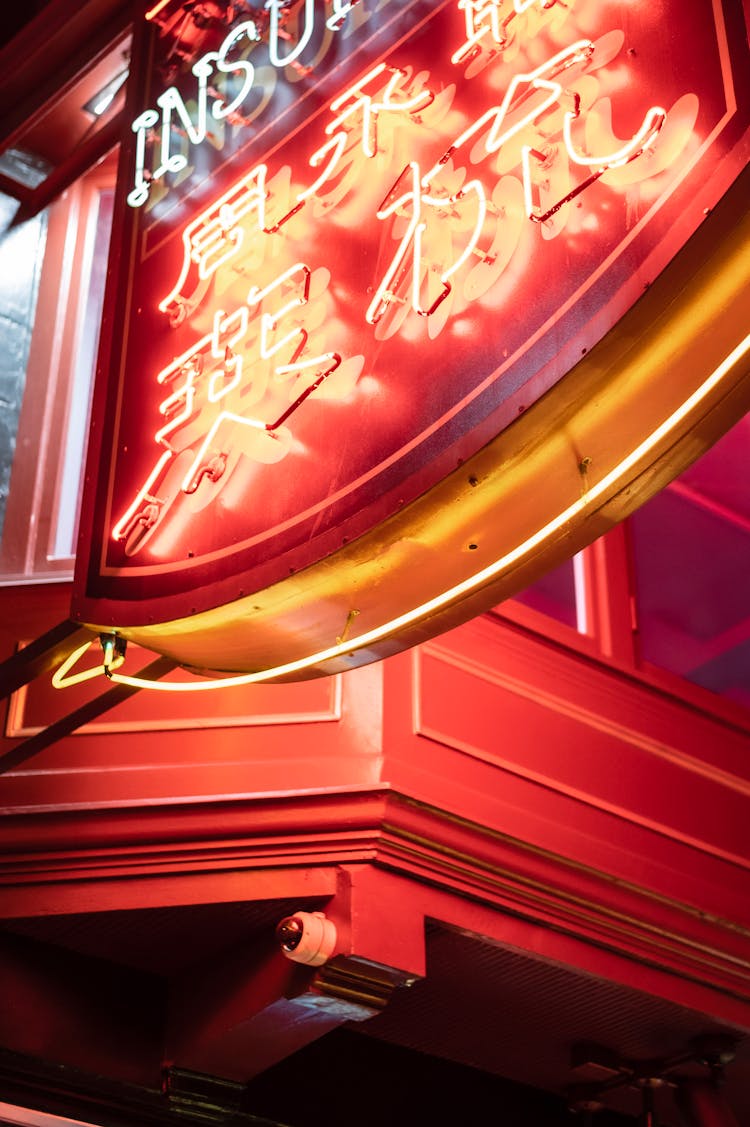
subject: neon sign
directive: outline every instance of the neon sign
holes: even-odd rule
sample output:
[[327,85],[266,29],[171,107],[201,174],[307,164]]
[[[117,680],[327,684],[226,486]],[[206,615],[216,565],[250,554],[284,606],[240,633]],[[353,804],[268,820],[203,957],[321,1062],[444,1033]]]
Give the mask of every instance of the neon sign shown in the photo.
[[[148,198],[150,184],[168,173],[178,173],[187,166],[187,156],[171,151],[173,124],[175,117],[191,145],[200,145],[206,140],[208,133],[208,100],[209,80],[216,75],[242,75],[240,91],[228,102],[220,95],[213,93],[210,115],[216,122],[231,116],[244,101],[254,82],[254,67],[240,58],[233,62],[227,60],[227,56],[243,39],[256,40],[258,36],[255,24],[250,20],[241,24],[228,35],[217,52],[209,52],[194,64],[192,71],[197,80],[197,113],[195,121],[178,89],[172,85],[156,99],[159,110],[147,109],[133,121],[132,128],[137,137],[135,185],[128,196],[128,203],[134,207],[142,206]],[[158,126],[160,131],[159,164],[146,176],[145,165],[147,136]]]
[[[177,488],[185,494],[195,494],[204,479],[215,484],[224,476],[230,457],[237,452],[267,464],[279,461],[288,450],[290,437],[283,424],[341,363],[341,357],[335,352],[309,356],[308,335],[303,323],[286,320],[309,303],[311,271],[301,262],[279,275],[261,289],[252,286],[244,304],[229,316],[220,310],[214,314],[212,332],[158,374],[156,382],[170,390],[158,409],[164,421],[154,436],[155,444],[164,448],[127,511],[112,530],[113,538],[125,541],[131,552],[137,551],[166,508],[172,487],[166,484],[174,463],[182,477]],[[278,406],[279,415],[268,422],[254,416],[242,402],[243,395],[253,403],[263,400],[269,381],[291,387],[290,404]],[[251,336],[256,364],[239,349]],[[263,369],[257,362],[274,361]]]
[[[254,286],[238,314],[242,327],[223,345],[216,327],[226,315],[216,313],[212,338],[207,336],[157,376],[159,385],[179,383],[158,408],[168,421],[155,433],[155,443],[165,448],[111,534],[126,544],[129,554],[139,550],[151,529],[167,514],[175,489],[168,482],[173,462],[196,444],[196,429],[205,431],[178,489],[193,495],[202,483],[218,483],[238,448],[244,456],[268,463],[279,461],[289,449],[289,434],[281,426],[342,362],[338,351],[302,358],[308,334],[302,322],[270,348],[268,342],[281,319],[308,300],[310,269],[298,263],[260,291]],[[363,316],[367,324],[376,325],[399,296],[399,282],[408,274],[410,308],[422,317],[432,316],[451,291],[451,281],[477,251],[492,201],[481,179],[465,180],[466,169],[460,168],[460,187],[439,189],[449,165],[452,180],[457,182],[456,157],[466,158],[470,145],[483,137],[481,157],[495,155],[546,116],[546,139],[562,133],[562,151],[569,161],[596,170],[541,214],[534,208],[532,158],[542,166],[548,159],[528,141],[519,147],[527,218],[542,223],[604,173],[639,157],[654,144],[667,116],[661,107],[650,107],[634,137],[608,154],[584,154],[573,143],[571,123],[580,117],[580,93],[564,88],[561,77],[586,66],[596,54],[594,42],[580,39],[528,72],[513,75],[501,103],[488,109],[457,136],[429,171],[423,174],[417,162],[410,162],[375,213],[379,221],[402,217],[404,232]],[[207,293],[206,282],[234,256],[241,255],[248,239],[273,235],[335,177],[345,153],[354,144],[369,161],[378,153],[378,123],[384,114],[403,114],[422,124],[421,116],[435,100],[431,89],[405,90],[407,72],[380,63],[333,100],[329,109],[333,118],[325,127],[326,140],[309,158],[311,168],[324,167],[312,184],[297,192],[290,210],[268,227],[268,167],[263,163],[246,174],[183,231],[183,263],[178,280],[158,306],[177,324]],[[262,316],[258,357],[263,361],[295,342],[293,359],[262,378],[278,385],[293,373],[311,372],[311,381],[294,393],[288,408],[275,407],[266,419],[224,405],[243,390],[243,369],[249,373],[254,358],[236,352],[248,331],[248,310],[293,276],[304,273],[305,296]],[[445,247],[432,272],[437,275],[437,291],[424,297],[428,211],[442,229],[436,237]],[[222,68],[227,46],[248,33],[242,23],[224,42],[218,54],[204,55],[192,72],[207,75],[216,58]],[[221,361],[225,348],[232,361],[207,375],[206,354]],[[182,291],[193,268],[198,278],[188,301]],[[214,419],[206,408],[222,400],[221,410]],[[251,387],[259,381],[257,370],[246,381]],[[252,82],[252,71],[246,66],[245,86]],[[456,225],[462,229],[457,241],[452,232]]]
[[[310,43],[316,26],[316,0],[302,0],[302,23],[293,45],[287,45],[292,38],[286,27],[289,5],[282,0],[270,0],[264,7],[265,20],[244,20],[233,27],[216,50],[205,52],[190,68],[197,83],[192,98],[187,100],[175,85],[170,86],[156,98],[158,109],[148,108],[137,116],[131,127],[136,137],[136,151],[134,185],[128,194],[127,201],[131,207],[142,207],[148,199],[151,185],[169,173],[180,173],[187,167],[188,159],[183,151],[173,151],[175,126],[189,146],[201,146],[209,136],[209,124],[226,120],[243,122],[240,110],[256,84],[256,68],[246,57],[249,47],[266,38],[270,64],[279,71],[295,63]],[[323,22],[327,32],[339,32],[358,0],[330,0],[330,13]],[[157,163],[152,168],[147,165],[148,141],[156,132],[159,136]],[[217,86],[227,86],[231,83],[237,88],[229,99]],[[146,19],[156,19],[163,6],[158,5],[146,15]],[[282,58],[281,43],[287,44]]]
[[[417,564],[427,525],[407,521],[445,482],[471,464],[513,422],[574,385],[565,374],[642,294],[641,271],[665,264],[705,215],[684,185],[705,166],[712,139],[739,128],[722,52],[723,21],[696,6],[701,31],[686,37],[669,69],[655,65],[664,49],[646,5],[630,5],[628,21],[618,22],[618,7],[587,0],[463,0],[338,3],[297,0],[196,33],[192,52],[165,91],[153,69],[146,77],[141,114],[134,120],[124,222],[130,249],[119,259],[136,262],[129,321],[104,347],[121,356],[117,391],[104,391],[111,441],[93,454],[108,463],[87,510],[88,561],[79,573],[74,616],[205,668],[316,670],[316,652],[367,661],[370,644],[388,647],[382,621],[407,631],[442,607],[501,575],[475,553],[496,536],[494,515],[466,534],[464,544]],[[173,58],[178,10],[172,0],[146,14],[152,42]],[[700,61],[707,79],[695,90],[684,83]],[[564,503],[567,521],[581,520],[588,507]],[[219,640],[228,621],[235,623],[228,655]],[[462,525],[457,513],[442,542],[452,544]],[[350,649],[322,644],[344,633]],[[564,528],[552,514],[543,527]],[[709,369],[717,371],[737,341]],[[528,529],[519,540],[541,544]]]

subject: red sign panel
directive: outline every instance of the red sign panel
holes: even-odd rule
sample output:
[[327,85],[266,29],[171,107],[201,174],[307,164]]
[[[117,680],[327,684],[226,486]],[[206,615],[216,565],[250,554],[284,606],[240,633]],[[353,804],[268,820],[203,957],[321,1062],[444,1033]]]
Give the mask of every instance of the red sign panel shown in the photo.
[[[193,664],[245,669],[255,663],[240,646],[224,664],[194,641],[181,650],[171,637],[176,622],[241,603],[251,633],[252,610],[292,575],[309,575],[307,620],[321,620],[320,568],[375,531],[388,550],[405,539],[402,514],[536,405],[627,311],[702,222],[746,162],[748,52],[740,4],[585,0],[358,0],[271,0],[261,9],[215,2],[186,6],[163,0],[146,13],[136,51],[131,96],[132,126],[121,162],[118,215],[74,614],[97,627],[115,628]],[[332,640],[328,621],[301,643],[288,643],[295,655]],[[382,621],[405,608],[390,605],[389,564],[378,595]],[[425,600],[446,583],[423,573]],[[467,555],[456,563],[456,582],[477,566]],[[402,562],[404,574],[421,565],[418,550]],[[369,597],[362,591],[348,613],[360,615]]]

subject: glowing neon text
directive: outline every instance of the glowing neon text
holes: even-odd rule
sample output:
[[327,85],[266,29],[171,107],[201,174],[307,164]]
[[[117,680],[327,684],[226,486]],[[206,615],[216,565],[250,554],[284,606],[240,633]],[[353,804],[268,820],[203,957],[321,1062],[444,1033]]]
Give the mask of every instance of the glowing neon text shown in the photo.
[[[199,146],[208,138],[210,120],[242,123],[240,108],[249,96],[255,81],[255,66],[246,57],[251,47],[266,38],[268,42],[269,62],[278,70],[294,64],[312,39],[316,19],[315,0],[303,0],[303,14],[295,45],[287,46],[292,37],[285,25],[290,9],[282,0],[268,0],[263,15],[267,17],[267,25],[259,18],[242,22],[232,29],[217,50],[208,52],[199,58],[190,70],[197,81],[194,97],[187,102],[176,86],[171,86],[156,98],[157,108],[146,109],[133,122],[131,127],[136,136],[134,184],[126,200],[135,209],[148,201],[151,185],[169,173],[179,173],[187,167],[188,159],[184,151],[185,145]],[[330,10],[324,23],[329,32],[339,31],[358,0],[329,0]],[[222,85],[240,86],[227,101],[216,87],[217,80]]]
[[[536,65],[507,75],[499,101],[473,118],[428,87],[430,74],[377,64],[330,102],[321,142],[307,159],[307,183],[292,182],[292,169],[255,165],[183,229],[180,274],[158,305],[176,329],[199,308],[216,277],[217,293],[226,292],[244,275],[252,281],[244,302],[231,312],[215,311],[211,328],[167,366],[155,378],[166,394],[159,404],[160,424],[154,435],[156,456],[112,534],[129,555],[141,550],[177,498],[205,504],[226,484],[240,459],[269,464],[286,457],[294,438],[285,424],[317,389],[327,395],[334,371],[355,372],[330,397],[348,395],[361,370],[355,357],[324,349],[326,316],[340,299],[325,266],[315,271],[301,261],[288,266],[299,214],[308,204],[312,219],[331,213],[348,197],[361,195],[363,160],[374,169],[367,188],[403,169],[384,196],[367,194],[369,214],[383,224],[377,270],[363,315],[378,340],[396,330],[410,311],[429,320],[428,335],[437,335],[459,300],[459,309],[486,293],[499,278],[518,246],[524,222],[538,225],[546,239],[562,231],[570,202],[593,182],[650,153],[668,117],[664,108],[651,106],[627,140],[615,139],[597,104],[597,43],[581,38]],[[149,109],[134,123],[140,157],[130,204],[138,207],[147,199],[150,180],[185,168],[185,154],[170,151],[171,124],[177,120],[192,145],[205,138],[209,119],[222,120],[236,111],[254,83],[254,66],[239,53],[259,40],[256,24],[249,20],[234,28],[217,51],[203,55],[191,69],[198,82],[197,113],[192,118],[174,86],[157,99],[161,114]],[[456,0],[466,22],[466,41],[452,57],[453,64],[468,62],[491,43],[501,48],[514,21],[554,11],[559,0]],[[270,4],[270,59],[276,68],[296,63],[314,33],[315,8],[312,0],[302,0],[293,47],[284,32],[282,4]],[[160,164],[149,177],[144,170],[146,135],[161,121]],[[448,138],[456,134],[438,158],[426,145],[433,136]],[[334,1],[330,19],[340,25],[353,5]],[[314,273],[327,275],[318,306],[310,288]],[[662,172],[665,163],[643,161],[642,179]],[[621,40],[604,47],[602,67],[619,51]],[[216,75],[233,76],[223,95],[212,83]],[[422,158],[404,160],[417,133]]]
[[[580,115],[580,96],[564,89],[557,76],[585,65],[594,53],[594,43],[582,39],[554,55],[532,71],[514,75],[500,104],[487,110],[459,135],[439,160],[424,176],[413,162],[401,175],[376,215],[382,221],[411,209],[409,224],[367,310],[366,321],[376,325],[392,302],[400,300],[398,291],[405,273],[404,262],[410,252],[412,261],[411,307],[416,313],[429,317],[452,290],[448,281],[478,248],[491,194],[476,177],[452,194],[432,195],[427,192],[445,169],[456,175],[455,157],[470,152],[470,144],[485,135],[478,152],[471,157],[474,161],[497,153],[514,138],[521,140],[520,150],[526,217],[534,222],[545,222],[605,172],[634,160],[653,144],[667,117],[662,107],[650,107],[634,137],[612,152],[599,154],[582,153],[573,140],[572,124]],[[438,274],[441,290],[426,308],[419,291],[426,270],[422,267],[422,239],[427,227],[422,205],[429,205],[445,215],[471,192],[478,199],[477,218],[464,250],[446,267],[432,265],[432,272]],[[547,199],[542,209],[535,204],[534,163],[546,169],[552,161],[563,158],[549,142],[556,132],[562,135],[564,153],[569,161],[590,171],[586,180],[567,188],[558,199]],[[541,150],[523,140],[527,129],[545,114],[545,148]],[[402,179],[411,172],[411,189],[399,195]],[[554,130],[549,116],[553,110],[562,111],[560,123]]]
[[406,77],[403,71],[380,64],[334,100],[330,108],[335,117],[324,129],[328,139],[310,156],[309,165],[314,172],[323,167],[312,183],[278,208],[276,218],[269,216],[270,204],[267,165],[256,166],[206,210],[188,224],[183,232],[183,259],[177,282],[159,305],[177,323],[202,300],[211,277],[220,265],[247,248],[247,243],[259,234],[276,232],[328,183],[338,176],[347,161],[349,169],[353,168],[352,156],[359,152],[368,159],[378,153],[378,123],[383,114],[414,119],[433,102],[433,95],[427,88],[416,91],[403,90]]
[[[169,392],[158,407],[164,423],[154,435],[154,442],[163,449],[132,502],[111,532],[114,539],[123,541],[129,554],[136,552],[178,494],[194,495],[205,480],[216,483],[231,471],[230,459],[243,455],[261,463],[278,462],[289,450],[289,436],[283,425],[342,362],[339,353],[308,354],[308,334],[301,310],[309,303],[311,272],[305,264],[299,263],[282,272],[263,288],[252,287],[244,304],[230,314],[220,310],[214,314],[212,330],[160,372],[156,381]],[[262,401],[275,409],[264,418],[257,407]]]

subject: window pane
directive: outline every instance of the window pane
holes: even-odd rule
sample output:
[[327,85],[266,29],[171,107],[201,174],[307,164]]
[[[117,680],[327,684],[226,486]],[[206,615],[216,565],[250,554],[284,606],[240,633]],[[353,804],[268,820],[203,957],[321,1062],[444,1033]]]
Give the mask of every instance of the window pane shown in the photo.
[[538,611],[559,622],[577,629],[581,629],[577,607],[577,560],[569,559],[545,575],[538,581],[515,596],[515,600]]
[[74,556],[81,499],[81,482],[89,422],[89,415],[103,302],[113,210],[114,191],[108,189],[98,193],[98,204],[92,211],[84,265],[82,269],[81,291],[85,295],[81,311],[80,334],[73,363],[71,392],[58,507],[52,556],[58,559]]
[[0,535],[2,530],[14,456],[19,415],[24,391],[27,365],[39,283],[39,276],[45,241],[46,217],[42,215],[16,226],[11,225],[19,204],[6,196],[0,196]]
[[641,658],[678,674],[699,685],[750,707],[750,486],[748,478],[748,457],[750,450],[750,420],[748,416],[669,488],[663,491],[632,517]]
[[[0,584],[71,575],[78,518],[82,472],[89,422],[89,408],[101,317],[112,214],[113,161],[103,163],[73,185],[51,205],[43,217],[9,229],[0,241],[0,339],[5,357],[12,360],[12,370],[6,374],[0,363]],[[33,246],[30,232],[38,228]],[[22,235],[29,245],[17,245]]]

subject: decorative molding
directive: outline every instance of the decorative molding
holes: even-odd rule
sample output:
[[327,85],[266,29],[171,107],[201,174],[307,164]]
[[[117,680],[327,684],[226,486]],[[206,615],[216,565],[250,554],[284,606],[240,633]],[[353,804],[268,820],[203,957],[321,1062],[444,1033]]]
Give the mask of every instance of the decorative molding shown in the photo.
[[[591,660],[559,654],[511,630],[498,630],[496,624],[477,621],[413,653],[413,730],[416,735],[560,795],[746,868],[750,865],[742,831],[747,816],[750,778],[747,768],[750,737],[733,726],[636,684]],[[450,705],[458,693],[462,708]],[[445,692],[449,682],[453,697]]]
[[721,991],[745,1004],[750,1003],[750,925],[716,916],[683,901],[622,880],[454,816],[399,798],[399,818],[388,817],[389,832],[382,841],[377,860],[434,887],[449,889],[465,897],[573,937]]
[[[334,793],[245,798],[51,813],[7,818],[0,867],[3,915],[16,916],[129,908],[294,895],[293,889],[335,896],[334,869],[384,871],[409,879],[413,894],[409,909],[474,931],[472,904],[483,909],[481,931],[501,941],[515,920],[596,948],[698,985],[720,1010],[750,1025],[750,922],[723,917],[586,865],[382,787]],[[326,989],[346,989],[346,976],[332,979]],[[354,989],[373,989],[366,976]],[[316,873],[326,879],[316,887]]]
[[[463,632],[492,629],[487,620],[479,620],[413,651],[416,676],[423,678],[425,659],[431,658],[472,676],[489,685],[500,687],[527,701],[538,703],[553,713],[570,718],[593,731],[597,731],[744,794],[750,795],[750,772],[747,767],[750,736],[716,716],[708,716],[693,705],[679,703],[658,690],[633,681],[618,672],[612,672],[602,662],[583,655],[567,653],[563,662],[551,645],[542,646],[511,629],[498,631],[496,623],[490,639],[493,645],[504,648],[507,660],[504,669],[470,656],[455,646]],[[694,732],[695,724],[705,725],[705,735],[714,735],[714,742],[708,749],[712,759],[702,758],[678,746],[689,727]],[[423,718],[424,693],[416,686],[415,734],[446,742],[446,734],[431,730]],[[519,672],[519,657],[533,663],[535,680]],[[669,740],[651,734],[658,727],[671,735]],[[717,759],[733,759],[732,766],[718,766]],[[585,703],[580,702],[581,688],[585,681]],[[676,729],[671,722],[676,716],[683,721]],[[545,684],[557,686],[554,693],[541,686]],[[617,713],[627,713],[627,721],[617,718]],[[715,746],[720,732],[723,746]]]
[[[181,696],[176,699],[165,694],[155,702],[142,693],[126,706],[125,716],[109,713],[103,719],[83,725],[73,735],[111,735],[135,733],[200,730],[220,728],[292,725],[339,721],[342,716],[342,678],[338,676],[286,685],[254,686],[213,695],[210,702],[203,693],[188,701]],[[29,738],[40,732],[56,719],[61,705],[70,709],[78,706],[83,695],[93,696],[103,688],[99,682],[83,686],[76,691],[66,690],[59,692],[39,682],[20,688],[10,696],[5,735],[10,738]],[[252,701],[260,701],[260,707],[253,712]],[[155,703],[158,715],[148,716]],[[269,698],[276,699],[277,704],[273,706]],[[57,706],[54,716],[50,710]]]

